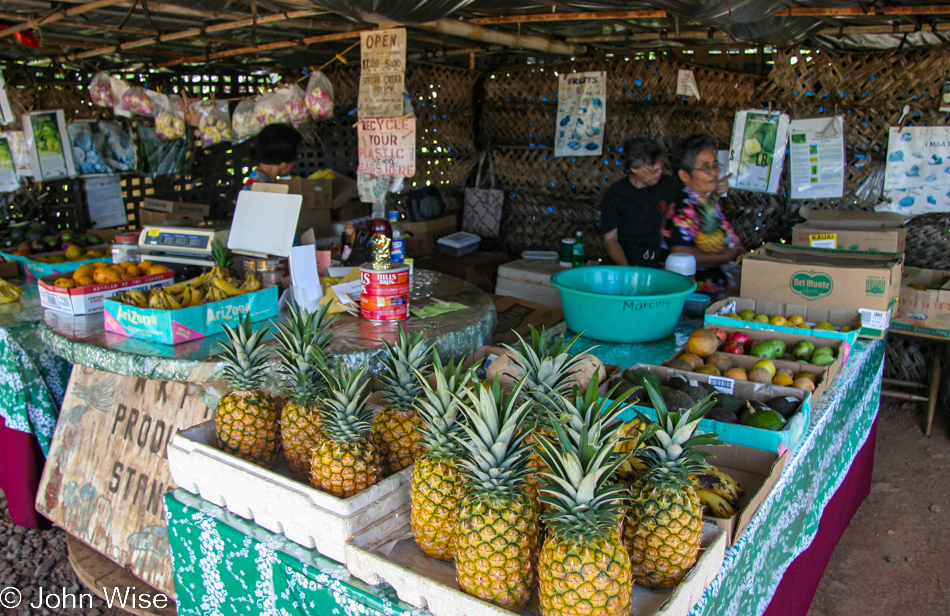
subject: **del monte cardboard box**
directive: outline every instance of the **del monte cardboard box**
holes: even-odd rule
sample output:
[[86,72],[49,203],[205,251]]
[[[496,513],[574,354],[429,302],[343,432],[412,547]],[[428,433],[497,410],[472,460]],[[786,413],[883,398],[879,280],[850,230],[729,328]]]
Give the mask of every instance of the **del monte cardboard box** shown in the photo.
[[904,225],[908,217],[893,212],[875,212],[860,210],[836,210],[832,209],[812,210],[803,206],[798,213],[807,221],[793,227],[792,245],[798,246],[849,251],[876,252],[904,252],[907,232]]

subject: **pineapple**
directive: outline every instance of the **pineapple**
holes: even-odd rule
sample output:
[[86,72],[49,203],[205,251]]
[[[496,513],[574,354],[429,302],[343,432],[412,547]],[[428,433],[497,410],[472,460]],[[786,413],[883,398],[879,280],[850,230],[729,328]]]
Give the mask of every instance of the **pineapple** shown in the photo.
[[235,277],[236,273],[232,267],[233,257],[232,251],[218,239],[214,238],[211,243],[211,255],[217,270],[225,277]]
[[705,460],[710,454],[694,450],[696,446],[720,444],[716,434],[694,435],[698,422],[714,404],[708,397],[680,413],[668,412],[662,398],[649,382],[646,387],[658,416],[658,425],[645,441],[645,447],[637,452],[640,460],[646,467],[631,486],[631,506],[624,532],[624,538],[629,552],[635,581],[651,588],[668,588],[676,586],[696,562],[702,536],[702,506],[689,476],[709,468]]
[[324,323],[330,303],[326,303],[316,316],[299,307],[290,306],[288,325],[278,324],[275,336],[282,348],[277,352],[279,357],[278,372],[283,378],[287,386],[284,396],[285,400],[281,414],[281,438],[287,460],[295,476],[303,480],[310,480],[311,451],[316,448],[322,436],[316,404],[323,391],[323,379],[316,367],[325,366],[326,358],[324,349],[333,335],[327,329],[335,317]]
[[627,497],[626,487],[616,481],[615,473],[623,461],[623,455],[616,451],[623,434],[623,425],[616,417],[630,406],[598,398],[599,379],[595,375],[585,392],[575,391],[572,401],[561,396],[557,397],[566,414],[564,427],[552,421],[557,439],[539,438],[541,456],[552,471],[543,474],[540,498],[548,507],[542,515],[546,537],[538,559],[539,595],[541,612],[546,616],[597,614],[605,616],[628,616],[631,611],[631,568],[629,556],[622,539],[623,502]]
[[572,356],[568,353],[579,337],[580,333],[565,341],[563,336],[559,336],[550,345],[544,330],[538,331],[531,325],[530,330],[531,335],[530,342],[518,336],[517,348],[508,345],[504,345],[512,354],[517,373],[512,375],[517,378],[525,377],[522,399],[531,403],[531,412],[529,416],[527,444],[531,446],[529,459],[528,492],[535,506],[539,507],[537,496],[540,483],[538,473],[548,470],[537,450],[537,435],[553,437],[555,433],[549,422],[547,410],[557,410],[549,396],[554,393],[568,394],[574,383],[572,374],[582,360],[581,353]]
[[276,460],[280,444],[279,437],[279,414],[271,396],[261,390],[266,362],[261,340],[269,328],[265,325],[254,333],[249,315],[233,329],[225,323],[224,328],[228,341],[219,343],[225,348],[222,356],[224,377],[232,389],[219,400],[216,413],[216,426],[219,446],[222,451],[267,468],[272,468]]
[[422,393],[422,387],[416,373],[424,374],[427,370],[429,354],[421,332],[408,336],[400,324],[398,328],[398,338],[395,346],[385,341],[387,353],[383,360],[384,368],[379,377],[383,382],[383,393],[384,407],[378,414],[372,424],[372,434],[382,456],[384,474],[394,473],[411,465],[425,450],[424,437],[421,431],[422,422],[414,408],[417,399]]
[[462,433],[458,413],[458,398],[471,378],[474,367],[463,372],[460,364],[450,362],[443,367],[438,352],[434,351],[434,373],[437,385],[433,389],[424,379],[420,379],[426,399],[417,401],[416,408],[423,423],[426,451],[416,462],[411,479],[411,525],[416,542],[427,555],[443,560],[453,560],[455,551],[455,510],[463,492],[462,480],[457,466],[462,452],[457,440]]
[[381,479],[380,456],[370,434],[373,410],[367,407],[368,394],[364,394],[368,381],[364,380],[365,366],[352,373],[342,362],[337,362],[336,374],[327,368],[318,368],[326,381],[326,395],[319,408],[324,438],[313,452],[311,463],[311,485],[340,498],[347,498],[362,491],[375,484]]
[[509,396],[503,395],[497,379],[490,388],[479,386],[465,392],[465,399],[459,407],[466,421],[462,428],[466,436],[460,441],[468,455],[460,462],[464,479],[464,495],[456,508],[455,565],[458,586],[465,592],[509,610],[520,611],[530,600],[536,579],[535,565],[538,542],[538,519],[535,507],[525,491],[527,447],[524,440],[527,433],[518,431],[530,409],[525,402],[516,407],[523,379]]
[[717,214],[715,203],[703,198],[696,207],[701,229],[695,234],[695,247],[703,252],[717,254],[722,253],[725,247],[726,235],[721,220]]

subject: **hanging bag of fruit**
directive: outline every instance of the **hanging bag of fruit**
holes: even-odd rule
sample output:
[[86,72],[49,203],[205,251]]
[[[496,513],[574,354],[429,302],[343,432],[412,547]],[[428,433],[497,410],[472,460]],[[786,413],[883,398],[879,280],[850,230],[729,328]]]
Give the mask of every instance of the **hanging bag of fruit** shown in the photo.
[[235,108],[232,118],[232,139],[233,143],[241,143],[255,136],[264,127],[259,121],[255,110],[256,104],[256,99],[244,99]]
[[306,93],[306,101],[307,107],[311,115],[316,119],[325,119],[333,116],[334,102],[334,92],[332,84],[325,74],[319,71],[315,71],[310,77],[308,81]]
[[155,111],[153,102],[143,87],[134,86],[129,88],[122,94],[121,103],[121,108],[126,111],[135,114],[149,116],[153,116]]
[[231,140],[232,131],[227,101],[198,101],[192,105],[199,118],[199,136],[203,147],[209,147],[213,145]]
[[181,100],[179,96],[161,94],[155,97],[155,128],[156,138],[160,141],[182,138],[185,134],[185,123]]
[[289,124],[291,123],[284,104],[284,97],[277,92],[271,92],[260,97],[255,106],[255,113],[261,128],[270,124],[280,123],[281,124]]
[[303,123],[311,118],[306,106],[304,90],[295,84],[292,84],[288,87],[282,88],[275,93],[284,99],[284,107],[291,124],[295,127],[299,128]]
[[112,85],[109,74],[105,72],[98,72],[92,79],[89,85],[89,92],[92,103],[98,107],[109,108],[113,107],[114,103]]

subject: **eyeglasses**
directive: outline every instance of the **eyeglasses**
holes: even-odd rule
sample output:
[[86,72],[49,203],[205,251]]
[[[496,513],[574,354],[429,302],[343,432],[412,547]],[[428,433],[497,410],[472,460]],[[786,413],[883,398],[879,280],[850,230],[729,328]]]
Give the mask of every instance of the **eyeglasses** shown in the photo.
[[721,165],[717,163],[711,163],[703,166],[694,168],[694,171],[698,171],[703,173],[707,175],[718,175],[721,169]]

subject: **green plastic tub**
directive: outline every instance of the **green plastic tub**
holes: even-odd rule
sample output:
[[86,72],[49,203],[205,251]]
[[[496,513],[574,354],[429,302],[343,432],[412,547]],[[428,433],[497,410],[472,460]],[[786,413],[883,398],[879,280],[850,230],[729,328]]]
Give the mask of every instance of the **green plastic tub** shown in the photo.
[[646,342],[662,339],[672,334],[683,310],[686,297],[696,290],[696,282],[686,276],[654,268],[612,265],[573,268],[564,270],[552,276],[551,284],[559,290],[565,319],[568,327],[575,332],[584,332],[585,337],[606,342],[623,343]]

